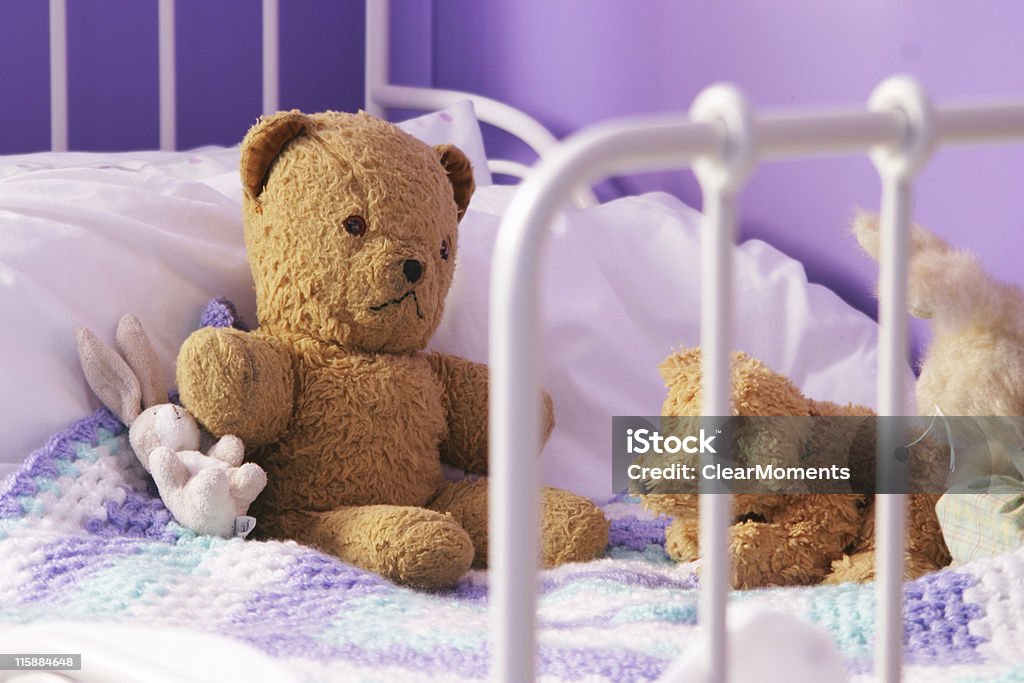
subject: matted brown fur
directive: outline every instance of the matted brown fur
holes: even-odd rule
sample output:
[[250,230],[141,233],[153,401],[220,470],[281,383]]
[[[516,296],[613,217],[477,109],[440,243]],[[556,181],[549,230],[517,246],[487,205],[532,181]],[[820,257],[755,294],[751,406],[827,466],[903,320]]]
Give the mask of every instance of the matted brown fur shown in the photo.
[[[872,499],[862,494],[741,494],[733,497],[734,522],[730,528],[731,582],[737,588],[870,580],[874,575],[874,552],[875,544]],[[743,353],[735,353],[732,362],[733,414],[753,416],[872,416],[869,408],[855,405],[844,406],[806,398],[790,380]],[[909,497],[906,574],[909,579],[944,566],[951,561],[933,508],[938,496],[918,494]],[[666,531],[666,550],[677,562],[699,559],[698,495],[667,493],[643,496],[645,506],[674,517]],[[662,411],[665,416],[700,415],[700,349],[689,349],[669,356],[660,367],[668,392]],[[822,444],[847,441],[829,430],[847,430],[848,421],[815,420],[813,430],[802,432],[811,421],[775,422],[796,433],[781,435],[777,442],[802,450],[809,440]],[[873,441],[861,462],[873,463]]]
[[[253,460],[266,469],[269,483],[252,508],[261,535],[303,541],[399,582],[430,588],[452,585],[469,567],[486,565],[487,515],[486,480],[449,484],[442,475],[442,462],[476,475],[487,473],[487,367],[454,356],[423,351],[441,319],[457,256],[457,227],[473,192],[472,169],[463,152],[448,144],[433,149],[391,125],[365,114],[324,113],[307,115],[294,111],[265,118],[250,131],[242,145],[245,236],[256,292],[259,328],[252,333],[209,328],[194,333],[185,343],[178,358],[178,381],[184,405],[214,434],[233,433],[245,440]],[[609,523],[590,501],[563,490],[545,491],[540,563],[592,560],[604,551]],[[543,422],[548,435],[554,423],[550,398],[545,399]]]

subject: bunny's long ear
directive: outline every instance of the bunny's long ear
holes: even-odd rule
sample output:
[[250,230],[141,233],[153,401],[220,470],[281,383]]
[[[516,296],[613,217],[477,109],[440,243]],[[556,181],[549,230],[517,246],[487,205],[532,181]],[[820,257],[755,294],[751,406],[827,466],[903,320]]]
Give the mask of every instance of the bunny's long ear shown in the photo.
[[167,403],[168,399],[167,391],[156,355],[148,337],[138,319],[129,313],[120,319],[115,339],[122,355],[137,379],[140,386],[142,407],[145,409],[155,405]]
[[76,332],[77,347],[83,370],[88,383],[102,403],[113,412],[125,425],[131,425],[140,413],[141,391],[139,383],[131,369],[118,354],[86,328],[80,326]]

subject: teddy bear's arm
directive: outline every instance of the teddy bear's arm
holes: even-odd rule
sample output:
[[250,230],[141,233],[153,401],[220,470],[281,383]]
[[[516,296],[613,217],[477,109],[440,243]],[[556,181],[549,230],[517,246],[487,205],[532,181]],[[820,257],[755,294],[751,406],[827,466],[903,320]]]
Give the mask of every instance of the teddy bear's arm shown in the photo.
[[183,344],[177,360],[177,380],[182,403],[215,437],[233,433],[248,447],[272,443],[284,433],[292,413],[294,374],[289,354],[266,337],[229,328],[203,328],[193,333]]
[[[451,466],[473,474],[488,474],[488,369],[486,365],[469,361],[460,357],[434,352],[427,357],[442,383],[448,424],[448,436],[441,445],[441,460]],[[542,425],[545,442],[554,428],[553,405],[550,395],[542,391]]]

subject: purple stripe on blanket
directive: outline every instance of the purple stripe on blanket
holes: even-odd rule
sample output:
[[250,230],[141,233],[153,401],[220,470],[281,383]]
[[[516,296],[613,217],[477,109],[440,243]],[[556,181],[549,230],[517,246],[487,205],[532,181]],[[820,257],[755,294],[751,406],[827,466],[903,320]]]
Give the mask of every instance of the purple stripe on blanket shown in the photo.
[[973,663],[983,661],[976,648],[984,639],[970,633],[969,625],[972,620],[982,617],[984,613],[981,605],[965,602],[964,591],[977,583],[977,577],[954,571],[945,571],[926,576],[906,585],[904,603],[905,625],[905,645],[909,661],[932,664]]
[[64,538],[57,542],[42,546],[40,550],[45,560],[35,565],[31,582],[24,586],[20,598],[25,602],[33,602],[48,599],[58,603],[72,594],[69,589],[80,583],[85,577],[97,571],[114,565],[119,558],[140,553],[144,549],[138,542],[126,539],[102,539],[78,536]]
[[177,534],[168,529],[168,524],[174,519],[158,496],[128,491],[122,504],[111,500],[103,504],[107,514],[107,519],[94,518],[87,521],[84,526],[87,531],[98,536],[144,538],[170,543],[176,542],[178,538]]
[[542,595],[557,589],[567,584],[571,584],[581,581],[604,581],[618,585],[627,584],[631,586],[652,589],[668,588],[673,589],[688,590],[696,588],[699,584],[697,574],[691,574],[679,577],[666,576],[661,574],[653,574],[648,572],[625,569],[618,567],[604,569],[600,562],[589,565],[587,569],[554,579],[543,578],[540,584],[540,590]]
[[[262,591],[248,600],[245,609],[232,618],[230,628],[237,636],[275,656],[303,656],[323,660],[341,658],[363,665],[399,665],[426,672],[449,673],[483,677],[486,673],[487,659],[484,650],[446,647],[419,648],[393,644],[374,651],[352,643],[333,644],[316,635],[320,626],[332,622],[354,600],[378,594],[385,600],[397,591],[406,591],[371,573],[352,567],[326,555],[309,553],[297,556],[279,590]],[[570,679],[599,674],[621,673],[616,680],[655,679],[666,664],[661,660],[634,653],[606,653],[596,650],[552,648],[541,648],[539,661],[542,672]],[[634,585],[693,588],[695,577],[683,580],[646,576],[641,573],[621,570],[583,571],[567,578],[566,582],[582,580],[634,581]],[[439,599],[473,603],[486,603],[487,587],[464,580],[455,590],[437,594]],[[543,581],[542,593],[556,588],[562,582]],[[607,621],[607,617],[596,617],[594,623]]]
[[596,649],[574,648],[549,648],[541,647],[538,653],[539,671],[541,675],[570,680],[598,677],[609,680],[620,681],[632,681],[653,680],[659,677],[667,667],[669,662],[637,652],[625,650],[610,652]]
[[124,432],[125,428],[114,415],[104,408],[51,437],[44,446],[33,452],[19,471],[8,480],[6,488],[0,491],[0,518],[13,518],[22,516],[23,510],[16,498],[20,496],[33,496],[39,491],[33,479],[39,477],[55,478],[59,476],[58,461],[70,462],[77,458],[77,448],[83,444],[94,447],[99,444],[102,437],[101,430],[113,435],[118,435]]
[[319,624],[342,612],[349,601],[364,596],[378,593],[385,594],[396,590],[395,586],[379,576],[343,563],[331,557],[310,551],[297,556],[287,569],[287,577],[278,589],[257,592],[247,600],[242,610],[232,618],[232,624],[244,627],[248,633],[266,623],[275,623],[274,632],[259,640],[267,643],[279,637],[282,624],[288,624],[293,628],[287,629],[299,633],[308,630],[310,624]]
[[650,545],[665,545],[665,529],[671,520],[666,517],[659,517],[654,519],[639,519],[635,518],[615,519],[610,521],[609,538],[609,547],[619,547],[635,551],[641,551]]
[[[242,639],[275,657],[302,657],[325,661],[341,660],[365,667],[398,666],[409,670],[446,677],[457,676],[482,679],[487,676],[489,663],[486,649],[475,647],[470,649],[446,646],[435,646],[427,650],[396,644],[372,650],[354,643],[332,644],[320,638],[296,631],[283,630],[257,636],[250,632],[241,635]],[[633,681],[652,680],[661,675],[667,665],[665,660],[630,651],[610,651],[603,649],[548,647],[541,646],[538,653],[538,672],[540,676],[551,676],[563,680],[578,680],[599,676],[610,680]]]

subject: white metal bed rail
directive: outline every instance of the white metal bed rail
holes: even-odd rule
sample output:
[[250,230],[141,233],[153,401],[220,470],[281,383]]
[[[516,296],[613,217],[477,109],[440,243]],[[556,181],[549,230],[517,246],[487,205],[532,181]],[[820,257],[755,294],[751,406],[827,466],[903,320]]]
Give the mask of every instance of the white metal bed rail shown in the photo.
[[[871,97],[868,110],[754,115],[740,92],[730,86],[714,85],[697,98],[689,116],[646,116],[617,119],[582,129],[544,157],[520,188],[500,227],[492,269],[490,339],[490,532],[493,680],[520,683],[535,679],[538,466],[530,454],[540,449],[539,398],[538,271],[549,225],[573,188],[616,173],[693,167],[703,191],[704,207],[701,287],[704,415],[730,415],[731,250],[737,221],[736,200],[751,169],[759,162],[782,158],[869,152],[882,181],[879,298],[880,333],[878,407],[880,415],[907,414],[901,375],[907,361],[906,280],[912,178],[935,146],[1024,139],[1024,102],[934,109],[918,84],[909,78],[897,77],[883,82]],[[876,675],[885,682],[900,680],[902,651],[902,589],[905,495],[880,493],[876,507],[877,581]],[[725,615],[729,570],[727,547],[730,496],[703,495],[700,507],[702,556],[700,623],[709,632],[711,680],[720,683],[729,679]]]
[[[395,85],[389,82],[389,42],[388,30],[390,17],[388,0],[366,0],[366,46],[364,98],[367,113],[384,118],[386,108],[395,108],[428,111],[443,109],[465,99],[472,101],[479,120],[511,133],[528,145],[541,158],[558,145],[558,139],[538,121],[524,112],[492,98],[460,91]],[[494,172],[522,178],[526,176],[529,168],[517,162],[505,160],[489,160],[489,168]],[[585,207],[597,205],[597,199],[588,186],[582,186],[571,193],[577,205]]]
[[[558,139],[538,121],[520,110],[494,99],[461,91],[394,85],[389,82],[389,0],[367,0],[364,96],[366,112],[384,118],[387,107],[424,111],[442,109],[462,100],[472,100],[478,119],[514,134],[540,157],[558,145]],[[67,0],[49,0],[51,151],[63,152],[69,150],[68,133],[69,125],[67,35]],[[158,0],[159,148],[165,151],[177,149],[177,124],[175,18],[175,0]],[[268,115],[278,111],[280,89],[279,0],[262,0],[262,114]],[[490,160],[489,167],[495,173],[525,178],[531,167],[511,160]],[[590,188],[582,187],[573,193],[576,204],[583,207],[597,205],[597,199]]]

